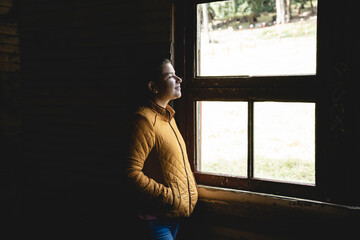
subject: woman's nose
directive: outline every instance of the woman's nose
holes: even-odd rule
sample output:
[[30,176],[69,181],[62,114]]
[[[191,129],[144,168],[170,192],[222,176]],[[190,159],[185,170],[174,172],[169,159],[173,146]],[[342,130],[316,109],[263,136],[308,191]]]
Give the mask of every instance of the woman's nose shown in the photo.
[[182,79],[178,76],[176,76],[176,78],[177,82],[181,83],[182,81]]

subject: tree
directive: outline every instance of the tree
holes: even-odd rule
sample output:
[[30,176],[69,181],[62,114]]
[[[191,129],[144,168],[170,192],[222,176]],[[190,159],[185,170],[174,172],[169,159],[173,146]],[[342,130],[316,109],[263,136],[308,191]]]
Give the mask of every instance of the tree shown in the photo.
[[233,4],[235,12],[239,13],[243,16],[247,16],[249,20],[250,24],[255,22],[257,17],[262,13],[266,12],[270,12],[274,9],[274,4],[273,4],[275,0],[233,0]]
[[210,19],[214,19],[214,18],[223,20],[227,19],[236,18],[247,18],[248,22],[252,23],[256,22],[256,18],[262,14],[268,12],[273,12],[275,5],[275,0],[229,0],[231,1],[217,2],[213,2],[209,3],[207,7],[209,11],[214,16]]
[[204,33],[202,37],[203,37],[205,42],[208,43],[210,42],[208,26],[209,21],[208,20],[208,4],[203,4],[202,7],[203,25],[204,29]]
[[305,4],[308,2],[310,2],[311,11],[314,12],[314,6],[312,2],[312,0],[292,0],[298,5],[297,9],[298,7],[298,14],[300,14],[302,8],[303,9],[305,8]]
[[285,11],[284,0],[276,0],[276,23],[279,24],[285,23]]
[[290,3],[291,5],[290,1],[292,0],[286,0],[286,13],[285,11],[286,17],[285,15],[286,22],[290,22],[291,14]]
[[276,0],[276,13],[277,15],[276,20],[277,24],[282,24],[290,21],[291,16],[290,11],[290,0]]

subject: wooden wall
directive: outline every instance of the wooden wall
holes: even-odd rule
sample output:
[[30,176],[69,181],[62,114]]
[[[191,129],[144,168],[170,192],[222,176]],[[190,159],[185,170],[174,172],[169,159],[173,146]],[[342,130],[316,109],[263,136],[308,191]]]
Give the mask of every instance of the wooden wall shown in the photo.
[[17,166],[18,153],[21,152],[21,114],[20,110],[21,96],[20,55],[18,27],[18,23],[14,17],[15,13],[12,0],[1,0],[0,3],[0,204],[5,207],[1,208],[0,215],[4,215],[13,214],[13,192],[19,182],[14,179],[14,167]]
[[[154,55],[170,57],[171,39],[171,1],[165,0],[146,1],[88,0],[20,0],[16,2],[16,25],[0,26],[0,34],[6,31],[6,36],[0,35],[0,41],[9,45],[1,49],[0,62],[2,69],[7,70],[0,73],[9,80],[2,85],[19,83],[16,72],[21,70],[21,139],[22,155],[16,168],[16,178],[21,182],[14,194],[10,194],[14,204],[13,209],[16,224],[20,226],[32,226],[32,233],[45,228],[68,228],[65,226],[106,226],[119,224],[118,220],[123,221],[124,216],[118,216],[126,210],[120,199],[125,194],[116,179],[117,165],[120,160],[121,138],[127,115],[139,97],[139,73],[145,69],[141,64]],[[21,66],[18,65],[19,43],[21,51]],[[2,94],[14,90],[3,88]],[[91,235],[93,230],[89,229],[86,234]],[[19,27],[20,44],[18,40],[18,25]]]

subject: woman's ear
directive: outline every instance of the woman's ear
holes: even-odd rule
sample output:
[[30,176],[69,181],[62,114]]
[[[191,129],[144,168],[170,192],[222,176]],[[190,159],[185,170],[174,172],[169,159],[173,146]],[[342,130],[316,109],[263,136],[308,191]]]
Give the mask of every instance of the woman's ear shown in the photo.
[[156,87],[154,82],[152,81],[151,80],[148,84],[148,88],[151,92],[156,94],[157,92],[158,94],[158,91]]

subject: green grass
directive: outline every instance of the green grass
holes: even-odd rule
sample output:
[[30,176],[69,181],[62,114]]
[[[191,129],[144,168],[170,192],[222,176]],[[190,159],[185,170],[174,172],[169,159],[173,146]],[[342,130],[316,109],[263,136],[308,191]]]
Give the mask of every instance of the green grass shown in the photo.
[[219,158],[212,162],[207,162],[203,164],[202,163],[201,171],[228,175],[246,177],[247,175],[247,161],[246,159],[242,159],[230,161],[225,161],[227,160]]
[[299,159],[294,158],[282,160],[278,159],[273,159],[262,157],[258,157],[255,161],[255,174],[254,172],[255,177],[263,178],[280,180],[285,181],[307,183],[315,183],[315,167],[313,162],[309,162],[303,161]]
[[[283,181],[306,183],[315,183],[315,168],[314,163],[302,161],[302,160],[294,158],[282,160],[283,159],[274,159],[262,157],[256,157],[255,163],[255,170],[254,175],[256,178],[260,178]],[[230,161],[226,161],[223,159],[218,159],[213,162],[208,162],[202,165],[202,171],[207,172],[230,175],[235,176],[247,177],[247,160]]]
[[296,37],[306,37],[306,34],[308,37],[312,36],[316,36],[316,24],[314,24],[315,19],[308,19],[310,20],[302,21],[304,22],[299,21],[281,25],[277,25],[269,27],[264,28],[262,31],[257,31],[257,38],[260,39],[265,39],[278,37],[280,34],[282,38],[284,38],[294,37],[294,34],[296,34]]

